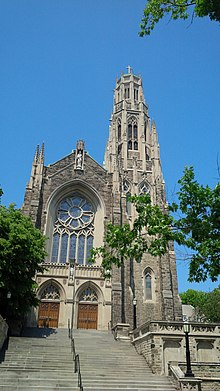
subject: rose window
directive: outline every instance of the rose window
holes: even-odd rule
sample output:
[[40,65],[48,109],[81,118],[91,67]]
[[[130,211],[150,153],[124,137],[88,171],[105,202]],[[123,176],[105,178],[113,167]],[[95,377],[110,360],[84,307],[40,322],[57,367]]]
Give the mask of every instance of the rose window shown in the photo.
[[77,264],[84,265],[88,264],[88,260],[90,257],[92,247],[93,249],[94,229],[94,222],[95,212],[93,206],[87,199],[80,195],[76,194],[65,198],[58,204],[57,213],[57,219],[54,224],[52,249],[51,254],[51,261],[55,263],[63,263],[70,262],[70,260],[75,259]]
[[82,197],[74,196],[76,197],[71,197],[67,198],[60,203],[58,207],[57,215],[59,220],[61,224],[63,224],[71,229],[77,230],[85,227],[89,225],[92,221],[94,217],[94,213],[91,204]]

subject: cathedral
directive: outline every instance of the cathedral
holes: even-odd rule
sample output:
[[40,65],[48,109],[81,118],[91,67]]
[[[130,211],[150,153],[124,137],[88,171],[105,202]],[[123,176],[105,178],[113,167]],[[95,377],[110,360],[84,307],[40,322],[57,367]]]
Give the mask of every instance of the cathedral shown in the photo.
[[105,154],[104,167],[96,162],[87,152],[83,140],[77,140],[75,149],[62,159],[48,166],[44,165],[44,145],[37,147],[32,166],[31,176],[27,185],[22,209],[24,214],[30,216],[35,226],[39,228],[47,238],[47,255],[44,274],[36,274],[37,296],[40,301],[39,307],[30,313],[27,320],[28,326],[65,328],[69,326],[76,328],[106,330],[118,324],[129,324],[130,330],[150,320],[182,320],[181,304],[178,293],[175,255],[172,242],[166,255],[155,258],[146,253],[139,264],[132,259],[126,260],[120,269],[114,267],[109,278],[104,277],[100,258],[94,265],[89,262],[91,248],[103,245],[106,227],[109,222],[116,224],[133,223],[135,216],[135,211],[128,199],[128,195],[148,193],[153,203],[165,210],[166,206],[165,189],[161,165],[157,131],[155,124],[150,119],[145,101],[141,77],[134,74],[129,66],[128,73],[123,73],[116,83],[114,94],[114,102]]

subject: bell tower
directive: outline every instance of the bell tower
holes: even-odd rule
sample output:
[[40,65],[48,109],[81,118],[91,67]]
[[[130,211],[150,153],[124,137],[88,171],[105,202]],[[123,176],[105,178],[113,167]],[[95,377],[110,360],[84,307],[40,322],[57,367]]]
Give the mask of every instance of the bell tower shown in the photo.
[[[128,72],[121,75],[120,79],[116,79],[116,86],[114,92],[114,100],[113,111],[110,122],[109,135],[105,153],[105,167],[113,178],[113,195],[114,199],[113,216],[113,222],[117,224],[133,223],[135,216],[135,212],[128,200],[128,195],[148,193],[153,203],[158,204],[164,211],[166,207],[165,186],[162,173],[157,131],[155,122],[150,119],[145,101],[141,77],[134,74],[132,68],[127,66]],[[133,259],[125,260],[121,272],[114,269],[112,278],[113,324],[119,322],[128,323],[133,326],[137,326],[149,320],[181,320],[181,306],[178,294],[175,256],[172,243],[168,252],[164,257],[153,257],[148,254],[144,255],[140,263],[136,263]],[[119,301],[122,309],[119,312]],[[120,312],[121,319],[117,318]],[[118,306],[113,306],[115,301]]]

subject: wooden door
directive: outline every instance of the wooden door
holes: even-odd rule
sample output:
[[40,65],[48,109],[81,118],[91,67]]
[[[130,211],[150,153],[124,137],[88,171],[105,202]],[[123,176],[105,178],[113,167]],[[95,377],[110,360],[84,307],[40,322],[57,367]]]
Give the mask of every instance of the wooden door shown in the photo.
[[59,303],[47,302],[41,302],[39,307],[38,322],[38,327],[47,327],[56,328],[58,327],[59,313]]
[[96,304],[79,304],[78,307],[78,319],[77,328],[88,329],[97,329],[98,309],[98,305]]

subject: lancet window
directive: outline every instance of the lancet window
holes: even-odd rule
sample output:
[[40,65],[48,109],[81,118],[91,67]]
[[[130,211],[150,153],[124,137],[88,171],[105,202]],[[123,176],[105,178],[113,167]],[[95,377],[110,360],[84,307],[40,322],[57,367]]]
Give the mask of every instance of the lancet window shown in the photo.
[[138,150],[138,127],[136,121],[137,120],[131,120],[128,124],[127,136],[128,142],[128,149],[131,150]]
[[117,124],[118,136],[118,142],[122,141],[121,140],[121,123],[119,119]]
[[63,264],[67,262],[71,259],[75,259],[77,263],[83,265],[87,264],[90,256],[90,252],[93,246],[94,230],[94,219],[95,213],[92,205],[85,197],[78,195],[74,195],[65,198],[59,203],[56,214],[57,218],[54,224],[53,235],[53,239],[51,259],[52,263],[61,263]]
[[147,300],[152,300],[153,298],[153,273],[151,269],[149,268],[147,268],[144,273],[144,299]]
[[144,181],[145,182],[142,182],[139,186],[139,194],[141,195],[145,194],[149,194],[150,192],[150,187],[148,183]]

